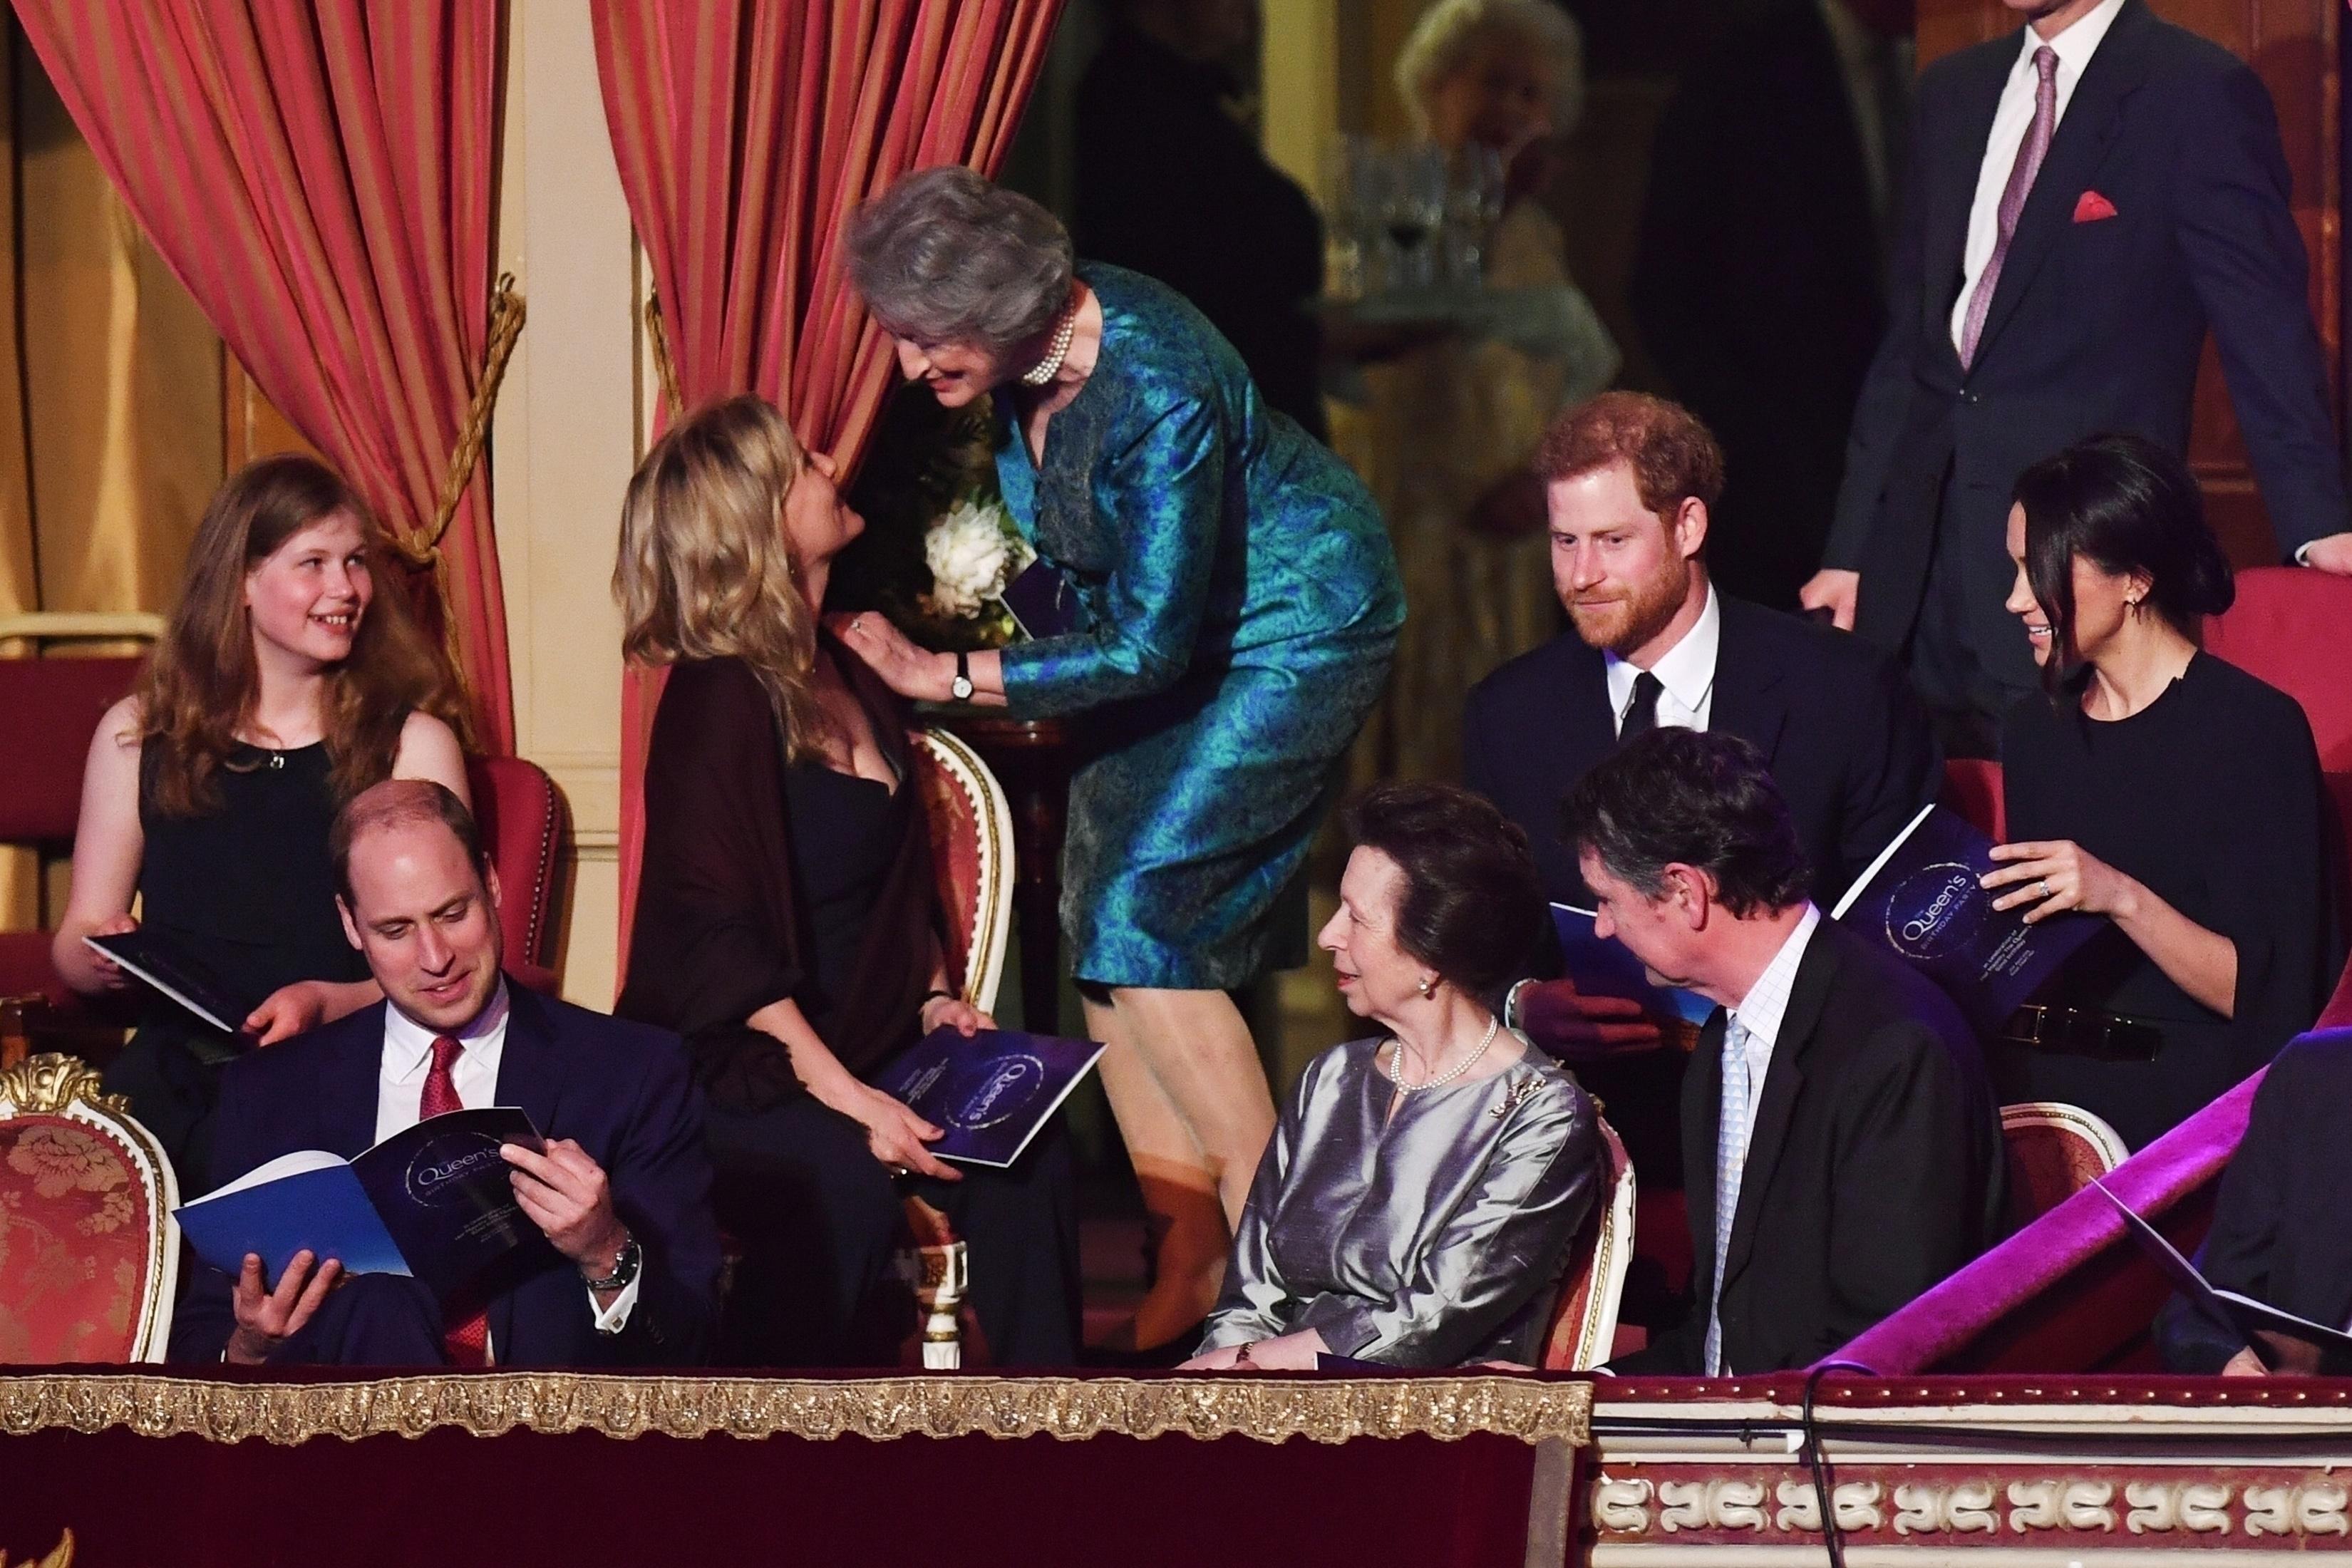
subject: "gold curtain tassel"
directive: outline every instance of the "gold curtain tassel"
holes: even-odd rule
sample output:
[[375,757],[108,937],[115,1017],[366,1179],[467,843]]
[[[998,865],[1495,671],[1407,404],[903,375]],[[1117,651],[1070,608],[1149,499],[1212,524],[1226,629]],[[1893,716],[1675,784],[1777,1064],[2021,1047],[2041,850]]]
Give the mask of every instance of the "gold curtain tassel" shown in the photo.
[[672,356],[664,324],[657,293],[649,291],[642,311],[660,390],[672,422],[683,416],[685,407],[675,362]]

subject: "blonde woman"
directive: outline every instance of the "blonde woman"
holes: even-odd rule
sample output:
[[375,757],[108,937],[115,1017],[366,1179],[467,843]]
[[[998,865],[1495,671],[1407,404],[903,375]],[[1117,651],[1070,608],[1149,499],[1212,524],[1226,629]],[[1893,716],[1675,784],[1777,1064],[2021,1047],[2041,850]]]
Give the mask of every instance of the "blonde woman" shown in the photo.
[[[260,460],[232,475],[208,504],[191,547],[177,603],[138,689],[100,721],[86,761],[68,906],[52,946],[54,966],[75,990],[94,995],[128,987],[131,979],[81,939],[147,927],[211,972],[231,994],[257,1003],[242,1032],[265,1047],[381,1001],[383,993],[342,933],[327,845],[328,828],[340,804],[385,777],[432,779],[467,799],[457,689],[442,659],[411,621],[370,511],[340,476],[314,458],[289,454]],[[125,1095],[192,1190],[201,1190],[220,1069],[241,1044],[158,993],[143,996],[139,1030],[106,1074],[109,1091]]]
[[1508,170],[1504,213],[1486,247],[1486,295],[1464,330],[1364,371],[1370,403],[1354,426],[1339,420],[1338,445],[1364,472],[1389,524],[1412,614],[1399,642],[1389,698],[1369,732],[1373,754],[1359,762],[1382,776],[1444,780],[1458,777],[1460,707],[1469,688],[1502,663],[1549,638],[1560,626],[1548,563],[1543,490],[1528,464],[1550,417],[1607,386],[1621,363],[1616,346],[1568,272],[1564,234],[1537,197],[1548,177],[1549,149],[1573,127],[1584,92],[1577,24],[1551,0],[1442,0],[1424,14],[1397,60],[1396,84],[1422,134],[1453,156],[1486,149]]
[[900,1221],[896,1180],[950,1214],[971,1249],[971,1300],[995,1362],[1062,1365],[1076,1362],[1076,1221],[1066,1150],[1049,1131],[1013,1171],[956,1170],[929,1152],[940,1131],[860,1076],[933,1028],[992,1024],[950,991],[942,954],[926,830],[900,700],[817,625],[833,559],[864,527],[836,492],[831,459],[805,452],[780,412],[758,397],[738,396],[705,408],[667,433],[642,463],[626,493],[615,582],[629,658],[670,668],[646,761],[646,839],[622,1016],[675,1029],[688,1039],[706,1096],[719,1213],[744,1246],[718,1359],[730,1365],[855,1365],[890,1362],[905,1321],[890,1310],[890,1264]]

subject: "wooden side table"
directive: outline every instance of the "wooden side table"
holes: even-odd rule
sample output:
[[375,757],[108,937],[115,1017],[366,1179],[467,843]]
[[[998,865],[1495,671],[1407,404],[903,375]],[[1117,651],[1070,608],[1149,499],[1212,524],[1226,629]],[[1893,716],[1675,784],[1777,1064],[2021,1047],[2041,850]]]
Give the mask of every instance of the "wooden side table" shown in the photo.
[[1031,1033],[1059,1033],[1060,973],[1058,910],[1061,889],[1060,860],[1066,826],[1068,790],[1074,764],[1070,735],[1061,720],[1018,720],[992,710],[952,706],[927,707],[922,714],[971,745],[1007,790],[1013,818],[1014,869],[1013,911],[1021,950],[1020,986],[1024,1026]]

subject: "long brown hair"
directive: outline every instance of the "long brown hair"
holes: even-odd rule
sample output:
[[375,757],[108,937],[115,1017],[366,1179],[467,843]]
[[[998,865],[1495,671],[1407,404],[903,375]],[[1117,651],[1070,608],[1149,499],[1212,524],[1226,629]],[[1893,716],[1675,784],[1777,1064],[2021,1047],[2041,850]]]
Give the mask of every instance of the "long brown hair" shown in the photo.
[[462,705],[451,672],[411,617],[401,582],[370,510],[338,474],[309,456],[283,455],[257,460],[229,478],[206,507],[193,542],[178,602],[140,687],[140,723],[153,804],[167,815],[191,816],[218,805],[217,771],[227,765],[259,698],[259,679],[245,594],[246,576],[296,534],[334,512],[348,511],[361,522],[375,586],[347,658],[328,672],[321,720],[334,795],[342,801],[390,775],[407,715],[419,710],[441,718],[464,733]]
[[816,617],[803,593],[782,523],[783,500],[809,459],[782,414],[757,395],[739,395],[708,405],[669,429],[647,454],[628,484],[613,589],[625,614],[624,655],[648,665],[731,657],[744,661],[762,685],[782,725],[788,757],[798,762],[820,752],[828,725],[813,687]]

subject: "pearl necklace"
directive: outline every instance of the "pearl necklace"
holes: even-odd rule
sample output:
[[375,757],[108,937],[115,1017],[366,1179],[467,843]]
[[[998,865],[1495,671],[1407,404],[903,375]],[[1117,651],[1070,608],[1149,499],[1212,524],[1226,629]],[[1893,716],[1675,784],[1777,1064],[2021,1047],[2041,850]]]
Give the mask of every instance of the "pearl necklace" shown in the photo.
[[1034,387],[1041,387],[1051,382],[1060,370],[1073,340],[1077,312],[1076,305],[1074,300],[1062,315],[1048,352],[1037,363],[1020,376],[1023,384]]
[[1387,1069],[1388,1076],[1398,1089],[1408,1095],[1443,1086],[1459,1078],[1482,1058],[1498,1032],[1500,1020],[1494,1016],[1476,1048],[1453,1068],[1419,1084],[1408,1084],[1402,1079],[1402,1061],[1403,1050],[1401,1041],[1391,1041],[1396,1047]]

